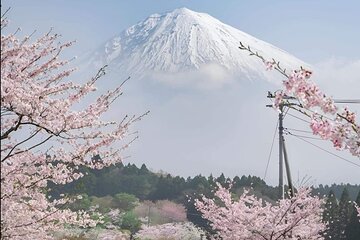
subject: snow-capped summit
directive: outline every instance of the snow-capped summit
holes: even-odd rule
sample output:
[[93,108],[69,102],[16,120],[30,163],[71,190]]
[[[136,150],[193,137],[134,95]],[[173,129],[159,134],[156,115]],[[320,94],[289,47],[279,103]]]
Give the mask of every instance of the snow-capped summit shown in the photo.
[[266,76],[263,63],[257,58],[249,57],[248,53],[238,49],[240,41],[246,45],[250,45],[252,49],[269,58],[274,58],[280,62],[282,66],[288,69],[298,68],[306,64],[288,53],[274,46],[249,35],[220,21],[205,13],[199,13],[183,7],[164,14],[152,14],[146,19],[130,27],[115,37],[111,39],[103,46],[98,49],[93,56],[91,62],[98,67],[105,64],[134,76],[135,75],[142,76],[150,72],[171,73],[194,71],[198,70],[205,66],[214,64],[220,66],[227,71],[242,78],[253,79]]

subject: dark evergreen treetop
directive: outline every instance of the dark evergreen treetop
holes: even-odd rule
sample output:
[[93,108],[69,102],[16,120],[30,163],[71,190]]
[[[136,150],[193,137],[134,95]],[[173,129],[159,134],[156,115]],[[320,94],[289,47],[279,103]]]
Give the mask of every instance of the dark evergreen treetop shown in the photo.
[[[360,238],[360,223],[359,218],[357,215],[357,211],[356,211],[353,209],[350,219],[350,220],[346,227],[345,231],[346,239],[349,240],[359,240]],[[360,191],[359,191],[355,202],[360,206]]]

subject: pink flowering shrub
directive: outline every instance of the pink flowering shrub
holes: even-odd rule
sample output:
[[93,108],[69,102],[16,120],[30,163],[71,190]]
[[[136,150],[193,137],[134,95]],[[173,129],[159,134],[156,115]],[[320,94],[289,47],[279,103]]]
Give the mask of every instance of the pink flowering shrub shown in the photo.
[[[15,239],[50,239],[49,231],[55,231],[65,224],[74,224],[85,227],[95,225],[96,221],[91,220],[88,214],[82,211],[74,212],[63,208],[71,200],[65,197],[55,200],[49,200],[46,195],[46,188],[49,181],[58,184],[66,184],[83,176],[78,171],[78,166],[84,165],[99,169],[121,161],[121,152],[132,140],[126,138],[131,124],[140,118],[125,118],[119,123],[102,121],[100,117],[108,110],[111,103],[121,95],[121,86],[98,97],[95,102],[78,111],[73,110],[75,104],[79,103],[86,95],[95,90],[94,84],[105,72],[102,68],[96,76],[84,84],[78,85],[67,79],[75,69],[65,69],[69,61],[59,59],[61,52],[73,43],[58,44],[59,35],[49,33],[33,41],[28,37],[19,40],[14,34],[5,35],[3,29],[9,23],[2,17],[1,22],[2,31],[1,36],[1,234],[2,238]],[[117,142],[123,147],[111,148]],[[94,160],[93,156],[100,156],[101,160]]]
[[250,194],[246,189],[236,202],[232,197],[228,188],[225,188],[218,184],[218,188],[214,195],[222,204],[218,205],[218,201],[204,197],[195,201],[196,208],[202,213],[204,218],[210,221],[212,228],[218,232],[218,237],[222,239],[235,240],[245,239],[252,240],[257,240],[262,239],[266,240],[283,239],[307,239],[309,240],[322,239],[321,232],[325,231],[326,225],[321,221],[323,211],[321,207],[324,201],[317,197],[310,196],[310,189],[300,189],[292,199],[281,199],[274,205],[263,201]]

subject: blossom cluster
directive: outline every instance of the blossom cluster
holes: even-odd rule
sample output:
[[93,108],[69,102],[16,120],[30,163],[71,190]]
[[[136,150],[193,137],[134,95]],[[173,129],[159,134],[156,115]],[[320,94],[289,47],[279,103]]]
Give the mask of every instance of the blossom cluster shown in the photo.
[[[313,72],[304,69],[293,71],[283,83],[286,90],[276,92],[275,96],[274,107],[279,108],[280,104],[286,102],[286,96],[294,96],[300,103],[299,105],[302,109],[309,110],[309,113],[305,113],[311,118],[310,127],[314,134],[319,136],[323,139],[330,140],[335,148],[340,149],[348,149],[352,155],[360,157],[360,126],[355,121],[356,118],[355,113],[346,108],[341,111],[335,104],[333,99],[325,95],[314,82],[310,81],[310,78]],[[265,62],[267,69],[273,69],[275,62]]]
[[314,197],[310,195],[310,189],[300,189],[292,199],[282,199],[273,204],[261,200],[250,194],[246,189],[237,201],[233,200],[232,195],[228,188],[222,187],[219,183],[218,185],[214,200],[203,196],[202,199],[197,199],[195,203],[196,208],[200,211],[205,219],[209,220],[213,229],[218,232],[218,237],[222,239],[245,239],[254,240],[263,239],[267,240],[276,239],[322,239],[321,232],[325,230],[326,226],[321,220],[323,211],[321,207],[324,201],[316,196]]

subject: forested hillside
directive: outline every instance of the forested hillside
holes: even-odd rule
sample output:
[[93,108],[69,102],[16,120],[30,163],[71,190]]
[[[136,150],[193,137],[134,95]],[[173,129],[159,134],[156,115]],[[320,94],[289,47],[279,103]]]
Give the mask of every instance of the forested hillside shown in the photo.
[[[267,185],[261,178],[254,176],[236,176],[232,179],[227,177],[223,174],[219,176],[207,176],[198,175],[194,177],[183,178],[183,177],[170,175],[163,172],[155,173],[151,171],[143,164],[140,168],[133,164],[124,165],[120,163],[113,166],[99,170],[95,170],[87,168],[82,168],[78,170],[87,176],[65,185],[56,185],[50,184],[50,190],[48,194],[55,198],[59,197],[61,193],[74,196],[81,195],[85,197],[77,203],[70,206],[75,209],[88,209],[92,204],[100,205],[100,210],[104,212],[113,207],[119,207],[119,202],[133,203],[139,200],[144,204],[139,208],[147,208],[139,211],[144,212],[143,217],[147,215],[148,207],[150,212],[150,206],[159,211],[163,211],[161,200],[169,200],[174,203],[184,205],[187,219],[208,233],[214,234],[207,220],[203,219],[201,213],[194,207],[194,200],[203,195],[214,198],[214,191],[217,182],[223,185],[227,185],[232,182],[232,193],[236,196],[243,192],[243,188],[247,188],[255,195],[269,202],[275,202],[278,198],[278,188]],[[320,185],[316,188],[313,188],[313,193],[321,196],[327,199],[323,219],[330,222],[329,228],[327,234],[341,239],[356,239],[359,233],[359,222],[357,221],[356,214],[350,202],[355,200],[360,204],[360,185],[340,184],[332,184],[331,186],[325,185]],[[341,233],[346,233],[346,238]],[[172,214],[170,218],[175,218]],[[151,221],[160,221],[152,219]]]
[[144,164],[139,168],[133,164],[129,164],[125,166],[120,163],[114,166],[99,170],[95,170],[87,168],[82,168],[79,170],[87,176],[65,185],[50,185],[51,191],[48,193],[53,197],[57,197],[62,193],[73,195],[84,193],[90,196],[102,197],[108,195],[114,195],[123,192],[135,195],[141,200],[159,200],[166,199],[181,202],[184,198],[186,194],[209,194],[214,187],[216,181],[224,185],[232,180],[233,186],[234,193],[243,187],[252,187],[259,194],[271,200],[277,200],[277,192],[276,187],[269,186],[262,180],[259,177],[251,176],[234,177],[233,179],[228,178],[222,174],[216,177],[211,175],[207,177],[200,174],[194,177],[185,178],[164,173],[155,173],[149,170]]
[[[61,193],[76,194],[85,193],[91,196],[102,197],[108,195],[114,195],[121,192],[125,192],[136,196],[141,200],[159,200],[166,199],[178,201],[182,201],[185,195],[183,194],[193,194],[210,193],[214,186],[215,181],[224,184],[232,180],[234,193],[243,187],[252,187],[257,194],[271,200],[277,200],[278,187],[273,187],[266,184],[261,178],[254,176],[236,176],[232,179],[222,174],[219,176],[203,176],[200,174],[194,177],[185,178],[178,176],[173,176],[164,172],[156,173],[149,170],[144,163],[140,168],[133,164],[124,165],[120,163],[116,165],[99,170],[84,168],[80,169],[86,176],[78,180],[65,185],[50,185],[50,195],[56,197]],[[324,185],[320,184],[318,187],[314,188],[313,192],[323,196],[328,195],[331,190],[335,193],[336,198],[340,200],[342,193],[345,187],[349,193],[350,199],[354,201],[360,189],[360,185],[340,184]]]

